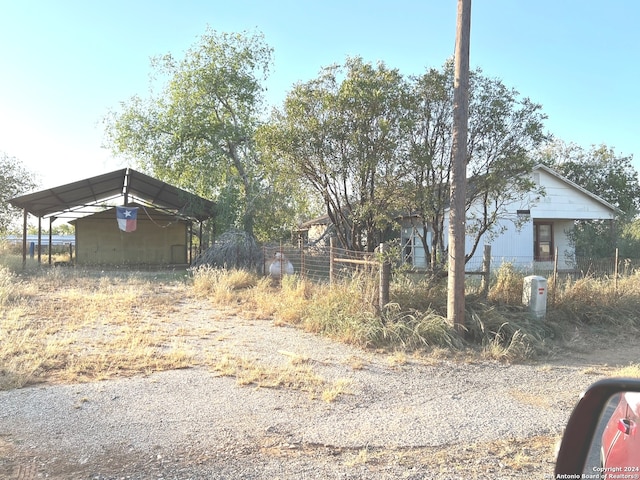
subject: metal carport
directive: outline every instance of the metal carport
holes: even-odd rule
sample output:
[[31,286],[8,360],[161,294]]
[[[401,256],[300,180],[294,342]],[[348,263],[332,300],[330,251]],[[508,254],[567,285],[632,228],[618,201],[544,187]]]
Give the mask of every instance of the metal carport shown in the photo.
[[[11,205],[23,209],[23,265],[26,261],[27,244],[26,242],[28,213],[38,217],[38,245],[41,245],[41,219],[48,218],[50,222],[49,235],[51,235],[53,221],[60,218],[73,219],[101,211],[112,206],[114,201],[120,200],[124,206],[133,202],[148,206],[186,220],[199,222],[200,239],[202,235],[202,222],[215,216],[215,204],[211,201],[129,168],[116,171],[13,198],[9,201]],[[38,248],[38,262],[41,262],[41,252]],[[49,251],[49,265],[51,262],[51,251]]]

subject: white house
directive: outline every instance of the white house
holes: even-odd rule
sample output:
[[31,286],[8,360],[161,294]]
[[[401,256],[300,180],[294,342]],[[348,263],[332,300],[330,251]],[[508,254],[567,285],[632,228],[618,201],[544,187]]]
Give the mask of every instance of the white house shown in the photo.
[[[551,169],[543,165],[537,165],[531,173],[532,179],[537,186],[542,188],[544,193],[531,192],[520,200],[507,205],[499,212],[498,233],[492,234],[488,233],[480,240],[479,247],[468,264],[472,269],[482,263],[483,245],[491,245],[492,265],[510,262],[519,267],[530,269],[537,267],[543,269],[552,268],[557,250],[559,270],[574,268],[575,253],[568,236],[576,220],[613,220],[619,212],[617,208],[598,196],[577,185]],[[424,268],[428,265],[425,252],[414,222],[408,217],[401,220],[401,238],[406,259],[416,268]],[[467,237],[466,246],[466,253],[471,252],[472,240]],[[448,213],[446,214],[445,232],[448,231]],[[445,233],[445,245],[448,240]]]

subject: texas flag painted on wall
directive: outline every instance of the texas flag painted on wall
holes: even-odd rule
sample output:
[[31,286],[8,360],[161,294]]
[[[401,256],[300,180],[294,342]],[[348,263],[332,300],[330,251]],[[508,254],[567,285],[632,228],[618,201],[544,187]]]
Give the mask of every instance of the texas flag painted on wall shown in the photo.
[[117,219],[120,230],[127,232],[132,232],[136,230],[137,224],[137,215],[138,207],[116,207]]

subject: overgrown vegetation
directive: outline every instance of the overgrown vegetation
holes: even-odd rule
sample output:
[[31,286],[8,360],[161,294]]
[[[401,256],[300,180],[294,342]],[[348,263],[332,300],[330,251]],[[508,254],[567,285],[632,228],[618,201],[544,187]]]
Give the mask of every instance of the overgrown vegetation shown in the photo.
[[208,266],[227,269],[241,269],[258,271],[263,261],[261,250],[252,236],[240,230],[231,230],[220,235],[214,244],[199,255],[193,263],[195,267]]
[[[471,287],[467,296],[466,335],[457,334],[446,320],[446,285],[442,279],[397,275],[391,286],[391,302],[382,309],[377,305],[377,282],[367,275],[358,275],[333,285],[314,283],[294,275],[284,277],[281,283],[243,270],[225,270],[205,266],[192,271],[169,274],[83,271],[75,268],[41,268],[24,272],[0,265],[0,390],[46,381],[76,382],[206,364],[221,373],[243,378],[251,372],[259,373],[248,381],[261,386],[282,381],[283,388],[297,388],[327,400],[341,393],[344,385],[332,385],[308,375],[298,387],[288,375],[300,376],[299,364],[285,370],[257,365],[240,374],[236,371],[244,364],[240,360],[194,351],[192,339],[211,337],[213,332],[192,329],[172,313],[180,311],[175,302],[211,301],[228,315],[241,314],[243,318],[270,318],[276,325],[290,325],[364,348],[387,351],[397,362],[410,355],[480,356],[501,361],[521,361],[549,352],[554,340],[574,326],[587,325],[591,329],[623,328],[627,333],[639,330],[637,312],[640,306],[640,280],[637,275],[619,279],[560,279],[549,284],[549,309],[545,321],[532,319],[521,305],[522,275],[506,264],[495,275],[487,298],[482,297]],[[234,371],[223,373],[224,365]]]
[[[397,275],[391,286],[391,303],[380,311],[377,306],[377,280],[360,274],[334,285],[312,283],[297,276],[286,276],[280,286],[256,277],[254,282],[231,281],[240,274],[236,271],[218,271],[213,277],[208,269],[194,271],[194,282],[199,292],[225,290],[225,304],[240,303],[245,311],[249,307],[260,316],[272,318],[278,324],[292,324],[309,331],[363,347],[396,350],[440,352],[444,349],[452,354],[476,350],[486,358],[507,361],[522,361],[550,351],[553,342],[569,324],[596,325],[600,327],[619,326],[636,330],[638,323],[636,312],[640,306],[640,282],[636,276],[620,279],[617,285],[610,279],[587,278],[578,280],[567,279],[549,283],[547,316],[544,321],[532,318],[522,305],[523,276],[511,264],[504,264],[496,274],[486,299],[472,288],[468,290],[466,328],[464,337],[457,334],[446,320],[446,282],[435,277],[412,278],[407,275]],[[218,297],[214,292],[209,298],[216,302]],[[202,283],[210,283],[204,290]],[[228,289],[231,282],[236,287]]]
[[181,368],[191,365],[194,354],[173,332],[179,327],[165,320],[174,303],[170,285],[152,286],[150,280],[141,276],[123,275],[93,275],[57,268],[19,278],[6,267],[0,267],[0,289],[2,300],[0,315],[0,390],[19,387],[45,380],[66,381],[96,380],[121,375],[144,373],[173,368]]

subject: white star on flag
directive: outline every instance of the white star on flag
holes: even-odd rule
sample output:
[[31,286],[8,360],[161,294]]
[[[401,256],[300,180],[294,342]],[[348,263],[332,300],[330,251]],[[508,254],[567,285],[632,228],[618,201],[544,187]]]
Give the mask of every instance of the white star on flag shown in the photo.
[[120,230],[127,232],[132,232],[136,230],[137,226],[137,212],[138,208],[136,207],[126,208],[128,207],[116,207],[117,219]]

